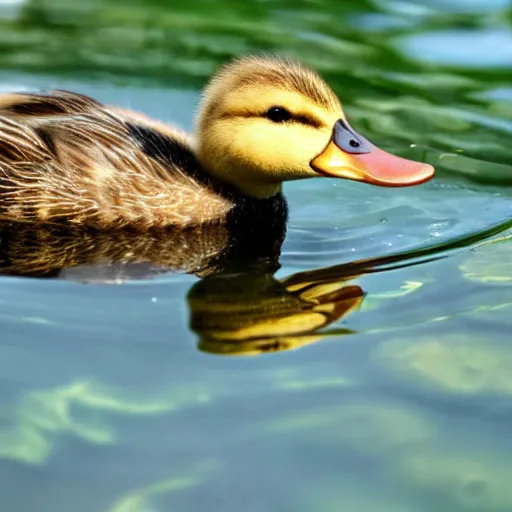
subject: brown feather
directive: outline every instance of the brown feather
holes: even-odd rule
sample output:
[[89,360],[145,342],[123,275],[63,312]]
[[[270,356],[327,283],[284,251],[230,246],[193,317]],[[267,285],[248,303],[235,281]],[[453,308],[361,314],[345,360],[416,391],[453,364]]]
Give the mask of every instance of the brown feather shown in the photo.
[[[42,223],[63,221],[106,229],[128,226],[145,229],[173,224],[189,225],[215,219],[228,212],[232,204],[206,184],[199,181],[172,162],[152,157],[143,152],[122,118],[93,100],[72,93],[59,91],[46,95],[0,95],[0,220]],[[176,132],[175,141],[179,141],[184,152],[191,151],[184,136]]]

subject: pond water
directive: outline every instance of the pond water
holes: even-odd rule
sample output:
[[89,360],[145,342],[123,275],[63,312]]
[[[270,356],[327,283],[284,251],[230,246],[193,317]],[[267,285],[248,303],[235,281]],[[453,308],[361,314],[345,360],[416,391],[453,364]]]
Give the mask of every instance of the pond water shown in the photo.
[[[411,189],[382,189],[333,179],[286,184],[285,193],[291,210],[278,268],[268,272],[237,268],[236,272],[204,277],[96,256],[39,279],[43,257],[80,249],[38,234],[1,236],[2,268],[20,264],[24,258],[41,266],[0,276],[0,510],[8,512],[157,512],[158,511],[336,512],[508,512],[512,509],[512,1],[88,1],[76,5],[59,0],[0,2],[0,91],[68,88],[192,129],[193,113],[202,85],[217,64],[231,55],[255,50],[288,51],[317,67],[341,97],[351,124],[388,151],[429,161],[438,170],[435,180]],[[118,240],[85,242],[88,247],[118,243]]]

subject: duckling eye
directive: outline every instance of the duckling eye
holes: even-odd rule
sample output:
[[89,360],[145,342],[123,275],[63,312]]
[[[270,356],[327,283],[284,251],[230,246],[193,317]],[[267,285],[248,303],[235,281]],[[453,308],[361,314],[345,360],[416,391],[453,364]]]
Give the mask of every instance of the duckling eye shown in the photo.
[[289,121],[292,117],[291,113],[283,107],[276,106],[269,108],[266,112],[264,116],[273,122],[278,123]]

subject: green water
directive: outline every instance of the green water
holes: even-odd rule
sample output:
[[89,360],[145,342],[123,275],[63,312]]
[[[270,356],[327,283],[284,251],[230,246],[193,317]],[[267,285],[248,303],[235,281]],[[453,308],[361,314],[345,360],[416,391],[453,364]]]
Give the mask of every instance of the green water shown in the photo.
[[[512,4],[509,0],[320,1],[100,1],[37,0],[0,2],[0,91],[67,88],[136,109],[189,129],[200,89],[217,64],[232,55],[256,50],[290,52],[316,67],[337,90],[352,125],[386,150],[431,162],[439,172],[433,182],[407,189],[380,189],[354,183],[321,179],[285,185],[291,218],[275,275],[255,276],[249,271],[207,280],[183,272],[153,272],[145,266],[102,262],[63,269],[56,278],[0,276],[0,511],[5,512],[200,512],[205,511],[332,512],[510,512],[512,508],[512,372]],[[289,303],[288,318],[295,318],[293,283],[305,281],[351,288],[364,298],[359,308],[317,330],[275,334],[266,309],[251,312],[268,331],[263,340],[213,341],[194,322],[194,308],[231,304],[241,316],[255,304]],[[220,323],[232,318],[213,309]],[[282,279],[287,289],[273,286]]]

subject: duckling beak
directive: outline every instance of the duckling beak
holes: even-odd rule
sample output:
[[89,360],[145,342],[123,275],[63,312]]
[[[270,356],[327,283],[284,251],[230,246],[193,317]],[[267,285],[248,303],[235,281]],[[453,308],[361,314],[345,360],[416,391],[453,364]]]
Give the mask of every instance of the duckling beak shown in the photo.
[[347,121],[340,119],[335,124],[332,137],[326,148],[311,161],[310,165],[316,172],[329,176],[365,182],[371,184],[380,186],[395,187],[418,185],[431,179],[434,175],[435,171],[434,167],[428,164],[405,159],[385,152],[357,133],[351,128]]

